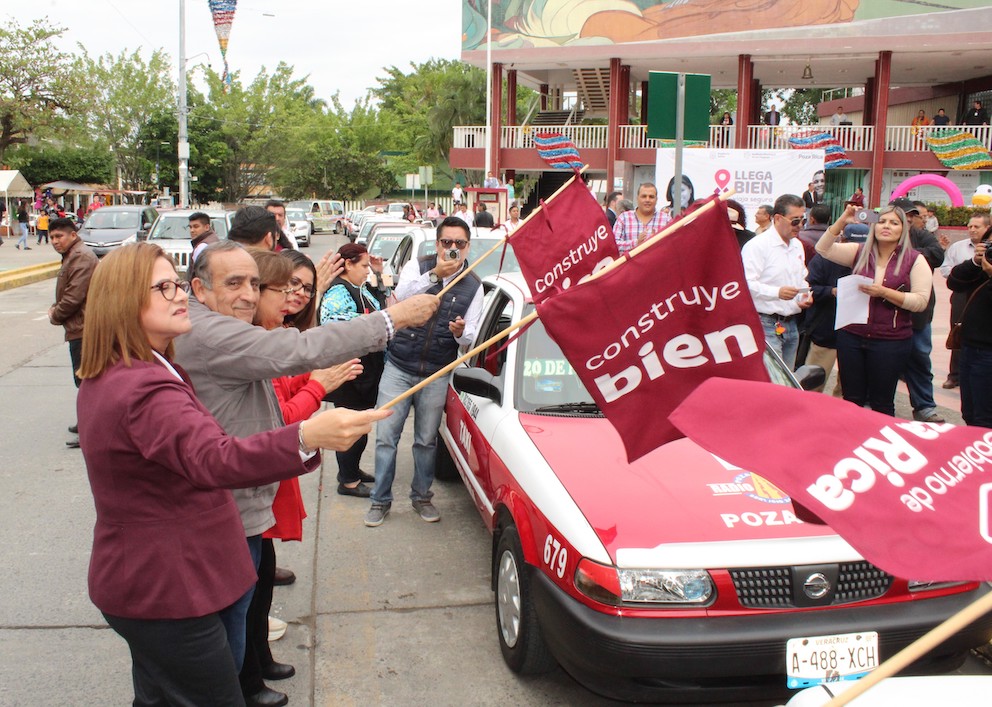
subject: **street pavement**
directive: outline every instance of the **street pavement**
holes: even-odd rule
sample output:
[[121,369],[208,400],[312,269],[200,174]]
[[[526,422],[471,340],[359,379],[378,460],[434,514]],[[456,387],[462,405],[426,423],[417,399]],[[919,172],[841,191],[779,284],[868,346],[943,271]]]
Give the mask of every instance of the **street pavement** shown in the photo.
[[[393,509],[383,526],[370,530],[361,523],[368,501],[336,495],[335,462],[330,457],[321,469],[300,479],[308,514],[302,543],[277,543],[278,564],[297,573],[295,585],[276,588],[272,613],[290,623],[286,637],[272,645],[276,659],[297,666],[297,676],[270,686],[289,693],[292,705],[612,705],[582,688],[560,670],[542,677],[520,678],[505,668],[497,644],[490,576],[491,540],[462,484],[435,484],[441,523],[425,524],[415,515],[404,495],[413,470],[410,454],[400,454]],[[65,448],[66,428],[75,420],[73,387],[61,328],[50,326],[45,315],[54,291],[53,279],[0,293],[0,324],[5,334],[0,353],[0,385],[5,433],[0,451],[0,477],[5,492],[0,497],[0,539],[8,561],[0,585],[0,705],[124,705],[132,699],[127,646],[107,625],[87,597],[86,578],[94,512],[81,453]],[[939,389],[945,373],[946,293],[943,312],[935,320],[935,367],[941,412],[959,422],[957,392]],[[43,253],[16,251],[9,242],[0,249],[0,270]],[[308,253],[315,259],[341,240],[321,233]],[[362,463],[372,472],[373,439]],[[989,672],[974,662],[967,672]],[[900,410],[906,414],[905,394],[900,392]],[[412,440],[407,434],[400,448],[409,449]]]

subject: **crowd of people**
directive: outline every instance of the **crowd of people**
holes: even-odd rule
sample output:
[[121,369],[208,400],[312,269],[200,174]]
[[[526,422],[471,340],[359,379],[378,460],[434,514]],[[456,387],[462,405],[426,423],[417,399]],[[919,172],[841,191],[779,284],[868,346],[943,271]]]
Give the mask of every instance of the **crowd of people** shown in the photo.
[[[71,218],[53,218],[47,226],[52,246],[63,258],[49,319],[64,328],[78,394],[74,446],[81,446],[97,510],[89,578],[90,597],[132,652],[135,703],[283,705],[289,698],[266,683],[293,677],[294,667],[276,660],[271,652],[273,587],[296,579],[291,571],[277,567],[275,541],[301,540],[306,512],[297,478],[318,466],[320,449],[336,452],[338,495],[368,499],[365,527],[379,527],[391,511],[400,437],[410,412],[414,412],[413,471],[408,497],[417,516],[428,523],[441,519],[433,500],[434,455],[447,389],[446,378],[427,381],[476,336],[482,314],[483,291],[478,276],[465,272],[472,230],[459,215],[443,217],[436,229],[436,253],[407,262],[393,290],[381,281],[382,261],[351,242],[316,262],[286,245],[278,205],[242,207],[234,216],[228,239],[219,241],[202,213],[189,216],[194,257],[184,278],[164,251],[147,242],[122,247],[99,261],[81,241]],[[992,305],[986,244],[992,233],[987,212],[973,215],[967,241],[942,245],[925,227],[925,207],[902,198],[879,211],[877,223],[864,226],[853,203],[831,224],[829,207],[787,193],[759,209],[751,232],[741,203],[727,201],[746,279],[769,346],[791,369],[803,362],[839,369],[837,393],[856,404],[893,416],[897,382],[906,380],[917,421],[942,422],[933,399],[930,355],[934,268],[941,267],[954,294],[953,318],[960,323],[961,347],[948,382],[961,386],[962,413],[967,424],[992,426],[992,341],[983,318]],[[603,206],[621,254],[663,230],[679,197],[693,210],[692,194],[667,186],[668,208],[659,208],[657,186],[646,182],[637,188],[635,208],[618,192],[608,193]],[[834,329],[837,281],[852,272],[865,278],[859,289],[869,300],[867,322]],[[376,429],[374,474],[360,468],[373,425]],[[513,205],[507,223],[519,224],[519,207]]]
[[[300,540],[306,514],[297,477],[317,467],[321,450],[334,450],[338,462],[338,494],[370,500],[365,526],[380,526],[390,510],[399,439],[411,407],[414,413],[414,469],[409,498],[417,516],[430,523],[441,519],[433,500],[434,451],[447,387],[443,377],[403,396],[456,357],[458,347],[474,337],[482,312],[482,285],[473,272],[465,273],[471,231],[460,218],[446,217],[437,228],[436,255],[411,261],[392,292],[375,277],[383,265],[360,245],[347,244],[315,263],[298,251],[280,247],[281,229],[273,209],[246,205],[235,214],[227,240],[205,239],[207,224],[190,232],[196,248],[189,273],[180,278],[171,259],[158,246],[146,242],[120,247],[98,263],[67,218],[50,224],[52,244],[64,259],[50,320],[65,327],[74,375],[78,374],[78,435],[97,511],[89,578],[90,597],[131,650],[136,704],[283,705],[289,698],[266,683],[293,677],[295,667],[275,660],[269,645],[273,586],[294,579],[292,572],[276,567],[276,540]],[[374,476],[359,468],[372,426],[377,425]],[[320,413],[325,399],[335,406]]]
[[[901,198],[878,210],[875,224],[857,218],[865,206],[863,191],[858,187],[839,218],[831,221],[831,208],[818,200],[820,171],[804,195],[785,194],[755,210],[756,230],[750,231],[743,205],[730,198],[725,205],[740,251],[746,280],[763,328],[766,344],[792,370],[805,363],[822,367],[828,378],[836,365],[838,376],[832,393],[850,401],[893,416],[898,382],[905,381],[915,421],[944,423],[934,399],[932,360],[932,323],[936,301],[931,279],[939,267],[951,290],[951,325],[959,324],[964,336],[959,350],[952,351],[950,371],[943,388],[961,387],[961,411],[966,424],[988,425],[992,408],[992,388],[987,383],[985,364],[992,355],[992,338],[979,328],[979,315],[991,301],[984,285],[992,271],[992,263],[984,258],[986,244],[992,237],[988,212],[975,212],[969,223],[969,239],[952,244],[945,238],[937,239],[937,222],[924,203]],[[672,219],[674,191],[669,184],[667,207],[659,207],[657,187],[649,182],[638,185],[636,208],[624,200],[622,191],[610,192],[602,203],[620,254],[627,253],[662,230]],[[858,288],[868,301],[868,322],[835,328],[838,280],[853,273],[866,279]],[[689,203],[689,211],[702,202]]]

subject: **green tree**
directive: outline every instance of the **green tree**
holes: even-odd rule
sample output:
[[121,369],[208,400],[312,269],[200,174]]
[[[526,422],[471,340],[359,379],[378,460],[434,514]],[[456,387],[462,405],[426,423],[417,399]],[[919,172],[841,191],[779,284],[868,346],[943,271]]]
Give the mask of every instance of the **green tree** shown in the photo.
[[155,50],[146,62],[138,51],[129,54],[125,51],[116,56],[108,53],[94,59],[84,53],[77,67],[89,80],[91,102],[86,114],[86,121],[93,134],[105,142],[113,156],[124,188],[137,190],[149,187],[151,180],[150,157],[154,160],[154,145],[146,145],[142,138],[142,132],[149,123],[174,110],[175,85],[171,79],[169,57],[162,50]]
[[48,26],[47,21],[38,20],[24,28],[8,16],[0,27],[0,162],[3,162],[7,149],[12,145],[26,142],[29,137],[57,125],[62,118],[76,111],[84,99],[84,77],[74,71],[72,57],[64,55],[53,46],[52,39],[63,35],[64,28]]
[[21,147],[11,150],[9,154],[11,167],[21,171],[26,180],[33,186],[59,180],[65,180],[87,183],[107,184],[111,181],[114,170],[114,161],[105,146],[76,147],[54,146],[29,147]]
[[712,89],[710,96],[710,115],[712,124],[718,124],[725,112],[729,112],[734,117],[737,109],[737,91],[734,89]]
[[810,88],[808,89],[762,90],[763,106],[773,102],[781,105],[781,113],[789,118],[789,122],[799,125],[814,125],[819,122],[817,110],[817,106],[822,102],[825,89]]

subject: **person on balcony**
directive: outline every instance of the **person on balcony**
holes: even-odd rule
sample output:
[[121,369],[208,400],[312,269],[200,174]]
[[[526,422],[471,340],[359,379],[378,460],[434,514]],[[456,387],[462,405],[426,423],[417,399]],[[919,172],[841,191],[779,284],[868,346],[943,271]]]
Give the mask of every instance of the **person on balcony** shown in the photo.
[[911,122],[911,133],[916,136],[916,149],[918,150],[922,149],[925,145],[924,139],[927,131],[920,129],[926,127],[931,124],[930,120],[927,118],[924,110],[920,110],[915,118]]
[[967,112],[962,124],[972,126],[983,126],[989,124],[989,113],[984,109],[981,101],[976,100],[973,104],[972,109]]
[[484,188],[491,189],[499,188],[500,184],[499,180],[491,171],[488,172],[483,184]]
[[771,104],[769,110],[764,115],[764,121],[766,125],[773,126],[778,126],[781,122],[781,115],[777,109],[775,104]]
[[950,119],[943,108],[939,108],[934,118],[932,124],[939,127],[944,126],[950,125]]
[[844,111],[842,106],[838,106],[830,121],[830,125],[834,127],[849,124],[849,120]]

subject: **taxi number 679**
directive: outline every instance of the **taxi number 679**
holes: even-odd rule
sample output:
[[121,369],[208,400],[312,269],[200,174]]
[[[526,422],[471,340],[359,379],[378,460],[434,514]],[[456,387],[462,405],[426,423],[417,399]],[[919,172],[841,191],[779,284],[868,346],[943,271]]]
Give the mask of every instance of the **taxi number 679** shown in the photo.
[[556,573],[559,578],[563,578],[567,562],[567,549],[562,546],[561,542],[550,534],[548,534],[545,541],[544,550],[544,561],[552,571]]

